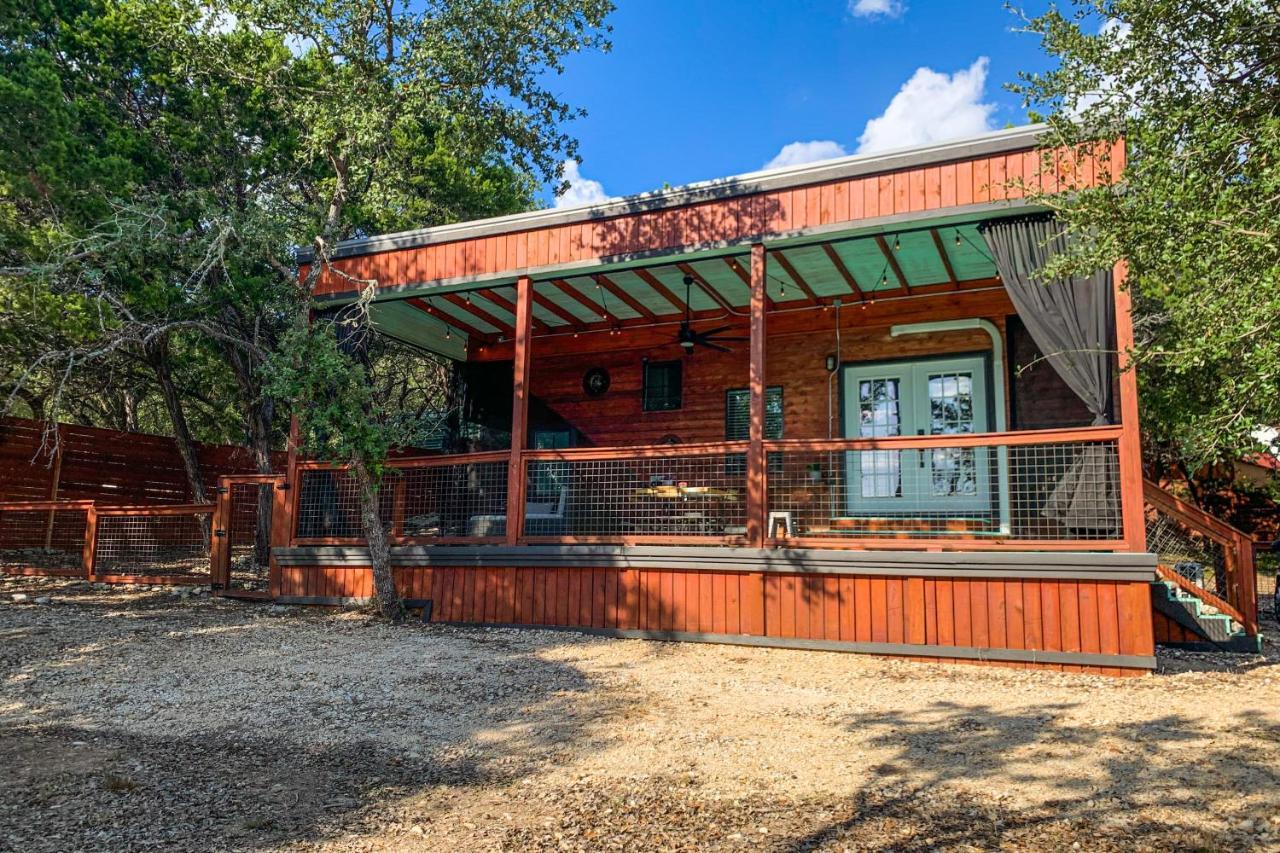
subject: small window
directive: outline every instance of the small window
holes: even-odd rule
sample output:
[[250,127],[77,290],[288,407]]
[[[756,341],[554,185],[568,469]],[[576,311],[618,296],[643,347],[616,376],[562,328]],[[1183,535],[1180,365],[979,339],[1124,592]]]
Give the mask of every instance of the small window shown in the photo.
[[[749,440],[750,422],[750,389],[731,389],[726,392],[725,427],[725,440],[730,441]],[[781,386],[766,387],[765,396],[765,422],[764,439],[769,440],[783,439],[783,390]],[[736,454],[726,457],[726,474],[739,475],[745,473],[745,454]],[[769,453],[767,463],[769,474],[782,475],[782,459],[779,453]]]
[[643,410],[647,412],[676,410],[682,408],[682,362],[678,360],[658,362],[646,362],[644,366]]
[[[750,413],[750,389],[730,389],[726,395],[725,426],[725,437],[727,441],[745,440],[749,439]],[[781,386],[766,387],[765,396],[765,422],[764,439],[769,440],[783,439],[783,390]]]

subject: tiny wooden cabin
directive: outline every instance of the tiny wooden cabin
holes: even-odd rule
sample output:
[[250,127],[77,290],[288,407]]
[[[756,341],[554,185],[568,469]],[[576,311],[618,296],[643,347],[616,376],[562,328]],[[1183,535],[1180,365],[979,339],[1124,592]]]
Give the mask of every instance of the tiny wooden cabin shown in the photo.
[[[765,172],[574,208],[549,210],[355,241],[339,246],[322,278],[320,306],[349,302],[357,280],[377,281],[372,315],[379,332],[456,360],[475,400],[450,454],[398,461],[383,491],[393,523],[394,561],[405,595],[432,602],[432,619],[453,622],[555,626],[628,636],[829,649],[1133,674],[1154,666],[1152,588],[1157,565],[1145,548],[1136,377],[1121,366],[1132,336],[1123,265],[1078,282],[1043,284],[1029,277],[1061,237],[1028,195],[1108,182],[1123,166],[1121,144],[1058,153],[1038,150],[1040,130],[1032,126],[955,142]],[[349,488],[322,464],[294,464],[289,545],[276,550],[280,599],[328,603],[368,595],[371,587]]]

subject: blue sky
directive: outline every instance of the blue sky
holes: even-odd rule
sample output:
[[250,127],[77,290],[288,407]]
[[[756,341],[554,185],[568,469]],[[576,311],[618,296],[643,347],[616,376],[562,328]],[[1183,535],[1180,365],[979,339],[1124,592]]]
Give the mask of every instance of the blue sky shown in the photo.
[[[1041,70],[1048,64],[1034,35],[1016,32],[1019,20],[998,0],[631,0],[621,0],[611,20],[613,52],[572,57],[552,87],[570,103],[588,109],[588,115],[567,128],[580,140],[581,167],[568,164],[567,177],[578,179],[561,204],[584,202],[781,165],[963,136],[1027,122],[1017,98],[1002,89],[1020,70]],[[1023,6],[1032,13],[1045,4],[1029,0]]]

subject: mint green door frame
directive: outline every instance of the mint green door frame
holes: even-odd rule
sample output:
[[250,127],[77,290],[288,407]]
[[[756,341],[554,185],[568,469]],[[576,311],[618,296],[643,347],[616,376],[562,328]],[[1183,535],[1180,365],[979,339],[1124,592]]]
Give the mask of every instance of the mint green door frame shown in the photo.
[[[986,359],[980,355],[848,365],[843,368],[845,434],[849,437],[932,435],[946,435],[945,424],[936,432],[933,404],[951,394],[950,414],[960,417],[959,400],[963,396],[969,407],[963,422],[967,432],[989,432],[989,398]],[[853,516],[919,513],[933,517],[990,512],[992,499],[990,477],[991,451],[985,447],[968,450],[935,449],[853,452],[846,456],[847,508]],[[938,494],[936,477],[946,477],[948,470],[965,479],[966,470],[972,476],[970,493]],[[866,389],[871,396],[865,401],[860,389]]]
[[[893,325],[890,330],[891,338],[907,335],[978,329],[986,332],[992,341],[991,378],[995,431],[1004,433],[1008,429],[1006,413],[1007,409],[1005,387],[1004,346],[1002,334],[996,326],[985,318],[966,318],[962,319]],[[1011,534],[1011,521],[1008,447],[1001,446],[997,450],[997,478],[1000,513],[1000,535],[1007,536]]]

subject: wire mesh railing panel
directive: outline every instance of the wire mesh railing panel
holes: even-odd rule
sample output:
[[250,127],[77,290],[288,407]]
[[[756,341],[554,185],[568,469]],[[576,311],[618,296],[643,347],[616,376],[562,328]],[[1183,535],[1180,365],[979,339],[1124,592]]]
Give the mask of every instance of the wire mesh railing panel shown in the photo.
[[959,447],[921,443],[908,449],[783,449],[770,451],[766,463],[771,534],[786,531],[798,537],[1042,540],[1119,541],[1123,536],[1117,445],[1114,441]]
[[[679,537],[739,537],[746,532],[746,458],[744,452],[681,454],[678,447],[672,447],[670,455],[608,458],[529,460],[526,464],[525,536],[614,538],[656,536]],[[505,517],[472,519],[471,530],[505,530]]]
[[1226,550],[1222,544],[1201,532],[1193,530],[1174,517],[1157,508],[1148,505],[1146,509],[1146,538],[1148,551],[1157,555],[1157,562],[1197,585],[1224,599],[1229,597]]
[[0,569],[77,570],[83,568],[83,551],[87,525],[87,513],[85,509],[34,509],[6,510],[0,506]]
[[488,534],[471,532],[471,519],[504,515],[506,511],[508,478],[506,461],[481,462],[396,469],[389,470],[383,480],[383,489],[394,496],[396,526],[402,536],[412,540],[446,537],[462,537]]
[[211,510],[201,510],[185,513],[160,513],[132,512],[128,514],[98,513],[95,557],[95,574],[151,576],[189,575],[208,577],[210,570],[210,534]]
[[[409,464],[393,465],[386,470],[380,483],[378,495],[380,517],[388,532],[405,539],[414,540],[492,535],[472,533],[472,518],[504,517],[507,498],[507,462],[487,459],[425,466]],[[328,469],[301,470],[296,532],[299,539],[328,539],[359,540],[363,538],[358,487],[355,480],[344,471]]]
[[[329,469],[310,469],[299,472],[299,493],[296,523],[296,536],[303,539],[345,539],[358,540],[364,538],[361,517],[359,487],[356,479],[345,470]],[[379,492],[380,513],[389,529],[392,517],[393,497],[386,489]]]

